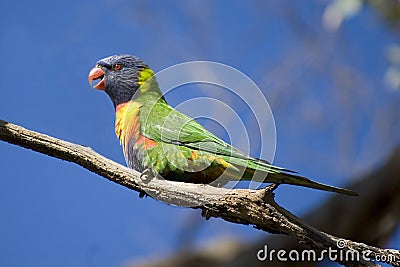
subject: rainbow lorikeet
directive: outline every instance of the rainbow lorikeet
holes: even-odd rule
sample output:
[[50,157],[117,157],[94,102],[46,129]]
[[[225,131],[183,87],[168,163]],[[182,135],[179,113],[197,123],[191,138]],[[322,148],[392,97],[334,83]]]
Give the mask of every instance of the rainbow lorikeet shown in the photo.
[[159,88],[153,72],[142,60],[130,55],[116,55],[99,60],[89,74],[89,82],[99,79],[101,80],[93,88],[105,91],[109,96],[115,108],[116,116],[115,131],[123,147],[124,154],[129,167],[141,172],[150,170],[154,174],[161,175],[164,179],[194,183],[211,183],[223,175],[228,180],[251,180],[256,172],[263,175],[262,182],[296,185],[350,195],[358,194],[347,189],[325,185],[297,175],[292,171],[271,165],[269,162],[251,157],[228,144],[204,128],[196,121],[176,110],[167,103]]

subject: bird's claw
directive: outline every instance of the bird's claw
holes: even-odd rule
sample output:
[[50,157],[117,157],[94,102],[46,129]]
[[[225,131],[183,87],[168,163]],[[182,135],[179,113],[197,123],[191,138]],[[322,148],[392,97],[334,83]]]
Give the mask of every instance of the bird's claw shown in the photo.
[[147,168],[139,175],[140,179],[144,182],[149,182],[151,179],[155,177],[155,176],[151,169]]

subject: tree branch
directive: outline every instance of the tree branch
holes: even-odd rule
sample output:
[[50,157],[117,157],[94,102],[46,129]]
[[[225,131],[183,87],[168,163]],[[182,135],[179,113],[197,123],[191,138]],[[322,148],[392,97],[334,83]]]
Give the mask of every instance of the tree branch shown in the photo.
[[[274,199],[273,191],[276,187],[272,186],[259,190],[236,189],[231,190],[204,185],[167,181],[159,179],[142,180],[140,174],[100,155],[90,148],[65,141],[26,129],[22,127],[0,120],[0,140],[36,151],[57,158],[75,163],[109,180],[139,192],[141,195],[148,194],[161,201],[177,205],[194,207],[202,209],[203,214],[206,218],[213,217],[219,217],[230,222],[251,225],[266,232],[283,234],[291,236],[306,247],[318,252],[331,249],[342,251],[344,256],[348,250],[359,252],[360,259],[356,261],[349,260],[344,257],[337,257],[335,261],[350,266],[376,266],[376,264],[362,258],[362,253],[369,252],[368,256],[375,261],[385,257],[385,262],[400,267],[400,251],[396,250],[383,249],[352,241],[339,238],[317,230],[307,225],[298,218],[277,204]],[[340,239],[344,245],[340,250],[337,245]]]

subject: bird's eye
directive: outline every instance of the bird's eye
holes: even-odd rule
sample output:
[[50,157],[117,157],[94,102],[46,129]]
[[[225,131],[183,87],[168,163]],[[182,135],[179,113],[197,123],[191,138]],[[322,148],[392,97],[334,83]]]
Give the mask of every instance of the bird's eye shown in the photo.
[[122,65],[120,64],[114,64],[113,66],[113,70],[116,71],[118,71],[122,69]]

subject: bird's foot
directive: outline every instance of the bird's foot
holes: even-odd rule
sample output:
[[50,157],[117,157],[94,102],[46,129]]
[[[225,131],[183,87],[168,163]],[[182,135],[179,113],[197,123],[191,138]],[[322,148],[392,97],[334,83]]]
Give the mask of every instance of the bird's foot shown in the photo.
[[155,177],[155,176],[152,170],[148,168],[147,168],[139,175],[140,179],[144,182],[148,182]]

